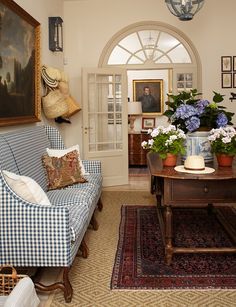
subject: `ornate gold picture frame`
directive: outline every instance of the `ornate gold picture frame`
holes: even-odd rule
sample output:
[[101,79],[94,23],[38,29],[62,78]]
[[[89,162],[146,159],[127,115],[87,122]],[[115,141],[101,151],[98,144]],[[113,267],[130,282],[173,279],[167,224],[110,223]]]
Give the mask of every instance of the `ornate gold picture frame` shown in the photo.
[[142,114],[145,115],[159,115],[163,114],[163,107],[164,109],[163,100],[163,80],[161,79],[146,79],[142,80],[133,80],[133,101],[141,101],[142,103]]
[[29,123],[40,121],[41,110],[40,89],[40,23],[36,20],[12,0],[0,0],[0,16],[1,20],[0,37],[1,42],[0,57],[0,126],[4,126]]

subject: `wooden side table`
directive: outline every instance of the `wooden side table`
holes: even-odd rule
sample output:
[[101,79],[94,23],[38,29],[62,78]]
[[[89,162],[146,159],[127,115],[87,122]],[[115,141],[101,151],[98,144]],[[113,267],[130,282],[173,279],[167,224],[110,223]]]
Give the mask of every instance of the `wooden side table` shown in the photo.
[[[171,264],[173,253],[236,253],[236,229],[229,225],[226,219],[218,213],[213,204],[221,203],[225,206],[232,206],[232,203],[236,203],[236,167],[218,167],[217,163],[208,166],[215,167],[215,172],[211,174],[202,174],[202,175],[182,173],[175,171],[173,167],[163,167],[161,162],[157,155],[152,153],[148,153],[147,158],[148,165],[152,179],[151,182],[152,186],[151,191],[156,194],[157,202],[158,216],[162,233],[163,242],[165,247],[165,260],[168,265]],[[204,206],[213,211],[235,244],[233,247],[214,247],[200,248],[190,247],[186,248],[173,246],[173,238],[174,234],[172,225],[173,223],[173,217],[172,208],[177,207],[193,208],[194,207],[202,207]],[[181,164],[179,160],[179,165]]]
[[146,133],[130,133],[128,136],[128,145],[129,161],[129,165],[133,165],[146,166],[147,164],[147,159],[146,157],[148,150],[142,148],[141,143],[144,141],[148,141],[148,140],[150,137],[150,135]]

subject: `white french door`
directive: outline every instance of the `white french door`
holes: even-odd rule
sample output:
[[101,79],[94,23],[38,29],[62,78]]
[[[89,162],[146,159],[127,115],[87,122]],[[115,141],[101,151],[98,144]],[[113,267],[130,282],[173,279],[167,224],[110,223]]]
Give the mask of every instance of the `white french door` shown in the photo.
[[103,186],[108,186],[128,184],[128,128],[127,105],[127,80],[126,71],[122,69],[112,68],[105,69],[101,68],[85,68],[83,71],[83,135],[84,157],[87,159],[100,160],[102,164]]

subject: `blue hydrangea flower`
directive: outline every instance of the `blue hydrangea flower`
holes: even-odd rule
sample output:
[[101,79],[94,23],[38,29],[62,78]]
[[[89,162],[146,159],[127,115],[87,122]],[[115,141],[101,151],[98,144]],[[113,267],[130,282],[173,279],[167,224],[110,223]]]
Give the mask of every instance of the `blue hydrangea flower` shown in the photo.
[[200,126],[200,119],[198,117],[194,116],[190,117],[192,118],[187,119],[185,123],[186,127],[188,130],[188,131],[192,132],[199,128]]
[[183,104],[179,106],[176,110],[175,117],[177,118],[186,119],[197,114],[197,110],[191,105]]
[[219,113],[216,120],[217,125],[218,129],[220,127],[225,127],[227,125],[228,121],[228,120],[225,114],[223,113]]
[[211,103],[207,100],[200,99],[202,100],[197,101],[196,106],[198,116],[199,115],[203,114],[205,112],[205,108]]

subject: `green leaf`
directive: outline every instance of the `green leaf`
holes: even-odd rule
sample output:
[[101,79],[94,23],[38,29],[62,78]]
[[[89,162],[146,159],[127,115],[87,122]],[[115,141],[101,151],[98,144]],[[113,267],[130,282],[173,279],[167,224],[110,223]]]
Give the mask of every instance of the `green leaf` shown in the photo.
[[213,101],[217,103],[221,102],[225,99],[223,97],[226,95],[223,95],[214,91],[213,90],[214,96],[213,97]]

